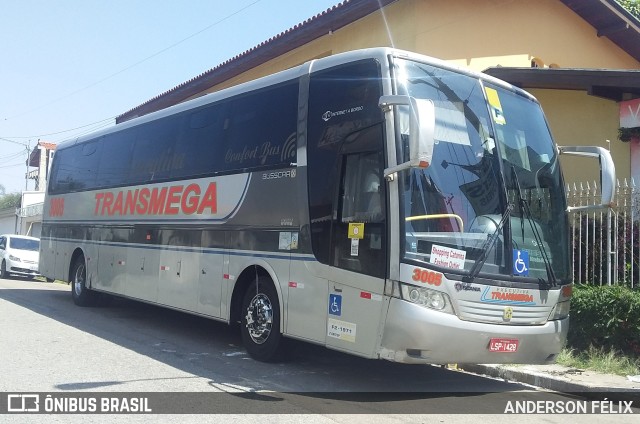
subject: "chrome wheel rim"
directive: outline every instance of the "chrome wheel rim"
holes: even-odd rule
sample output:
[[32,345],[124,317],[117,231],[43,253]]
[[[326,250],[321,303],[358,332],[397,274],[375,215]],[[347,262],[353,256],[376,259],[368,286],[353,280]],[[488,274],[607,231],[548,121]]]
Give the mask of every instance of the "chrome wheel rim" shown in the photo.
[[265,294],[259,293],[252,299],[247,308],[246,321],[246,326],[249,335],[254,343],[259,344],[263,344],[268,338],[271,332],[273,323],[273,308],[269,299]]
[[76,270],[74,278],[74,291],[77,297],[81,296],[84,287],[85,279],[85,268],[84,264],[81,264]]

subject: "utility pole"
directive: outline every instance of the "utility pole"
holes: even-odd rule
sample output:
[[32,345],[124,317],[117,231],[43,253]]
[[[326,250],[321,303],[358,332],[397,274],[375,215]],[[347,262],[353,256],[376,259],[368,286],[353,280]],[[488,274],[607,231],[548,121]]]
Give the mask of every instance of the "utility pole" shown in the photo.
[[30,152],[30,139],[29,141],[26,145],[27,156],[26,163],[25,185],[25,191],[28,191],[29,168]]

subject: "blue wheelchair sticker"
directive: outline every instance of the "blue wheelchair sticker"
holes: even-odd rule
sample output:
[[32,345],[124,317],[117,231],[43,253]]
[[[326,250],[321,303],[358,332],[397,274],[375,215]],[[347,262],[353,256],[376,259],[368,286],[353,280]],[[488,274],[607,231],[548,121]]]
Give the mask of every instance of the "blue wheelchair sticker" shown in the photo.
[[513,274],[520,276],[529,276],[529,254],[527,251],[514,249],[513,252]]
[[330,315],[341,316],[341,307],[342,295],[330,294],[329,299],[329,313]]

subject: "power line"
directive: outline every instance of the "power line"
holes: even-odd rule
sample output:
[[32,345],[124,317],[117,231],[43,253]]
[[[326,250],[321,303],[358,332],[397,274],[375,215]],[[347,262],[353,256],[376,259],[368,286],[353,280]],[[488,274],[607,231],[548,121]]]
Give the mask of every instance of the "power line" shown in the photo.
[[12,140],[2,137],[0,137],[0,140],[9,142],[15,144],[22,145],[20,146],[28,147],[28,143],[23,143]]
[[0,137],[1,140],[12,141],[6,139],[29,139],[45,137],[61,134],[81,129],[95,125],[104,123],[107,121],[114,120],[115,116],[88,124],[78,127],[57,132],[51,133],[43,134],[28,136],[5,136],[8,138]]
[[58,102],[102,83],[139,65],[173,48],[223,22],[251,7],[262,0],[256,0],[251,3],[232,13],[224,17],[202,29],[175,43],[168,46],[137,62],[107,76],[95,82],[61,97],[55,99],[49,102],[4,119],[13,119]]

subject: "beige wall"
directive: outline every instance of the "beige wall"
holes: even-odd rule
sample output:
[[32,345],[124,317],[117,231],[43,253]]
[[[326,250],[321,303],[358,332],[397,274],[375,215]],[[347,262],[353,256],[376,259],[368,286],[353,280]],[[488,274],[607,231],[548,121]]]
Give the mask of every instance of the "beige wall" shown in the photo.
[[[480,71],[492,66],[529,67],[533,58],[539,59],[547,66],[552,64],[568,68],[639,69],[640,64],[605,37],[598,37],[595,29],[557,0],[401,0],[348,26],[320,38],[207,91],[211,92],[295,66],[308,60],[358,48],[382,46],[392,46],[440,58],[464,67]],[[540,99],[558,144],[592,144],[606,146],[609,138],[618,176],[624,178],[630,176],[629,151],[628,144],[617,141],[618,106],[615,102],[590,96],[583,92],[531,90]],[[592,172],[586,171],[595,163],[572,158],[571,162],[565,161],[565,177],[567,181],[578,181],[591,176]]]
[[[587,95],[586,92],[561,90],[529,90],[542,104],[554,138],[559,145],[593,145],[610,149],[616,168],[617,175],[621,178],[628,178],[630,174],[630,164],[629,143],[623,143],[617,139],[619,124],[619,104],[609,100]],[[565,180],[569,182],[599,180],[599,169],[595,160],[572,157],[566,156],[561,159]]]

